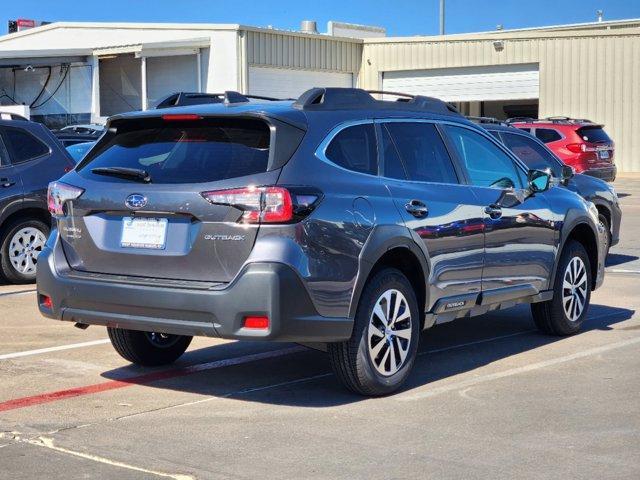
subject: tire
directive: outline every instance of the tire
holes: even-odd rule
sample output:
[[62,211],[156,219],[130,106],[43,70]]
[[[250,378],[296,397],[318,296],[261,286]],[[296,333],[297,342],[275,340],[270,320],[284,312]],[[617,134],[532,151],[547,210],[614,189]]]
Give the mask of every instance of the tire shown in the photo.
[[35,282],[36,276],[37,257],[44,247],[51,228],[44,222],[31,218],[17,219],[7,226],[3,234],[0,250],[0,269],[3,275],[9,282],[18,284]]
[[[557,271],[553,289],[553,298],[548,301],[532,304],[531,309],[536,326],[543,332],[552,335],[572,335],[578,333],[587,315],[590,300],[592,280],[591,269],[586,249],[579,243],[570,239],[563,249]],[[564,288],[569,285],[573,285],[573,289]],[[584,305],[579,309],[581,298]],[[571,273],[577,271],[577,275]]]
[[107,327],[109,337],[113,346],[120,356],[134,364],[142,366],[157,366],[170,364],[176,361],[187,349],[192,339],[192,336],[173,335],[139,331],[117,328]]
[[610,224],[606,216],[601,213],[598,215],[599,222],[603,227],[607,233],[607,242],[605,250],[607,255],[608,255],[611,246],[612,238],[611,229]]
[[[351,338],[344,342],[328,344],[328,351],[331,364],[334,372],[347,388],[356,393],[368,396],[379,396],[389,394],[400,388],[409,375],[416,358],[420,332],[420,315],[415,293],[407,278],[399,270],[388,268],[376,273],[365,285],[357,309]],[[384,329],[386,305],[391,305],[391,314],[399,301],[400,303],[394,326]],[[374,315],[374,309],[379,305],[383,316]],[[396,364],[392,364],[392,354]]]

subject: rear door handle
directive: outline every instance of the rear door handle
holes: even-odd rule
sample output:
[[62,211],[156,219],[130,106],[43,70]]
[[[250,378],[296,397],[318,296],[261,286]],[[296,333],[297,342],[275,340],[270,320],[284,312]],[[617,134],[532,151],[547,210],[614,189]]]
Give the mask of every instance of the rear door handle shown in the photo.
[[4,188],[6,188],[15,185],[16,182],[8,178],[0,178],[0,186]]
[[406,203],[405,206],[406,211],[416,218],[422,218],[428,216],[428,209],[424,202],[420,200],[414,199]]
[[501,217],[502,215],[502,210],[500,206],[495,204],[493,204],[486,207],[485,208],[485,213],[489,215],[492,219],[497,219]]

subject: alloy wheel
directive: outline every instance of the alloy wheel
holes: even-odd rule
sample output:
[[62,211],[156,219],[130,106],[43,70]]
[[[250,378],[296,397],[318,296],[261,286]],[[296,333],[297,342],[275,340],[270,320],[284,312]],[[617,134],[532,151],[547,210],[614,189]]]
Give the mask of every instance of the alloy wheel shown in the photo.
[[573,322],[578,321],[586,306],[588,285],[587,284],[587,273],[585,265],[583,261],[580,257],[573,257],[567,266],[564,274],[562,299],[564,311],[568,319]]
[[26,275],[34,274],[36,271],[36,266],[38,257],[44,247],[46,242],[46,238],[43,232],[34,227],[28,227],[19,230],[14,234],[10,241],[9,248],[9,259],[14,269],[21,274]]
[[385,376],[390,376],[398,372],[406,362],[412,339],[412,321],[409,305],[404,295],[399,290],[391,289],[384,292],[377,300],[369,320],[368,331],[368,350],[371,361],[378,372]]

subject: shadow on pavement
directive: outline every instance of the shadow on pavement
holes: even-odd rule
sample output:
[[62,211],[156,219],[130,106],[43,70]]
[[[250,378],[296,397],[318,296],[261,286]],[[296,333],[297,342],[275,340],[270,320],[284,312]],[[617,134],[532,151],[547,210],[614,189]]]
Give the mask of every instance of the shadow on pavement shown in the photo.
[[634,255],[621,254],[613,253],[609,253],[606,259],[606,267],[618,266],[619,265],[634,261],[639,259],[639,257]]
[[[222,368],[208,369],[150,383],[139,376],[153,372],[166,372],[168,368],[160,369],[148,369],[132,366],[123,367],[102,373],[105,378],[150,386],[161,391],[170,390],[220,398],[236,398],[251,402],[303,407],[329,407],[361,401],[366,398],[347,392],[332,374],[326,353],[306,349],[295,353]],[[440,325],[422,335],[419,355],[404,390],[408,390],[479,368],[496,361],[557,342],[562,342],[565,338],[544,335],[535,331],[528,307],[523,305],[516,308]],[[179,371],[193,365],[286,348],[292,345],[249,342],[235,342],[187,352],[173,368]],[[634,310],[593,304],[583,331],[611,330],[612,326],[633,317]]]

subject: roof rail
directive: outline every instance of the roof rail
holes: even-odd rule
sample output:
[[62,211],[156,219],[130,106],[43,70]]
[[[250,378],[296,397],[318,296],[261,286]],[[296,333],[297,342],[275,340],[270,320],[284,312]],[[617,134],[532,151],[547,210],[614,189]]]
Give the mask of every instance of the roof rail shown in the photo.
[[544,122],[558,124],[565,124],[586,123],[593,124],[594,122],[588,119],[573,118],[566,116],[550,116],[545,118],[539,119],[541,118],[523,117],[513,117],[506,120],[507,124],[520,122],[529,123],[542,123]]
[[0,111],[0,119],[5,120],[15,120],[26,121],[30,121],[29,119],[21,115],[11,112]]
[[[387,109],[412,110],[428,111],[434,113],[448,115],[460,115],[455,106],[438,99],[424,96],[374,90],[370,91],[356,88],[316,88],[305,91],[294,103],[294,107],[303,110],[324,110],[354,108]],[[404,98],[394,101],[376,100],[371,94],[380,94],[400,96]]]
[[247,95],[234,91],[226,91],[221,93],[187,92],[177,92],[172,94],[161,100],[155,108],[160,109],[180,106],[204,104],[223,103],[227,105],[231,104],[248,103],[251,99],[273,101],[278,101],[283,99],[254,95]]
[[538,120],[532,117],[527,117],[522,116],[518,117],[511,117],[505,120],[505,123],[509,124],[513,123],[517,123],[520,122],[527,123],[536,122],[534,121]]
[[466,116],[466,118],[473,122],[481,124],[492,124],[510,126],[510,124],[506,121],[500,120],[494,117],[476,116]]

